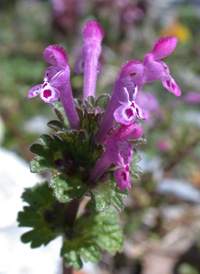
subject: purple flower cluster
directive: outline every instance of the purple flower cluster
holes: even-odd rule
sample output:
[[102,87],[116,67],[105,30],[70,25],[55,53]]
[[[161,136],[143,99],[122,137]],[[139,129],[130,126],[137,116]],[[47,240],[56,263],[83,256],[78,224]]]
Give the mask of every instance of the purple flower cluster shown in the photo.
[[[114,176],[121,190],[130,186],[129,166],[132,160],[133,152],[133,147],[129,141],[141,137],[142,133],[142,127],[135,122],[136,117],[143,120],[147,120],[149,116],[148,111],[139,106],[137,97],[141,92],[141,87],[146,83],[152,82],[161,79],[163,86],[177,96],[181,95],[180,89],[170,74],[168,66],[161,60],[173,52],[177,43],[176,37],[166,37],[159,40],[155,43],[151,52],[146,54],[143,62],[133,60],[129,61],[122,67],[118,76],[115,80],[113,94],[106,111],[102,122],[95,138],[96,144],[101,144],[104,148],[104,152],[97,162],[90,174],[88,181],[97,181],[106,171],[111,165],[115,165]],[[50,103],[59,99],[60,97],[70,125],[72,129],[80,129],[80,123],[74,103],[70,82],[70,69],[67,60],[67,56],[63,48],[54,45],[46,48],[44,54],[45,60],[52,65],[46,69],[44,76],[44,83],[33,87],[29,92],[29,98],[39,95],[44,102]],[[83,99],[86,101],[89,95],[95,97],[97,75],[100,70],[99,57],[101,53],[101,42],[103,38],[103,32],[101,26],[95,21],[89,21],[83,29],[83,35],[84,43],[82,49],[82,56],[74,63],[74,69],[76,73],[84,73],[84,92]],[[152,110],[149,106],[148,110]]]

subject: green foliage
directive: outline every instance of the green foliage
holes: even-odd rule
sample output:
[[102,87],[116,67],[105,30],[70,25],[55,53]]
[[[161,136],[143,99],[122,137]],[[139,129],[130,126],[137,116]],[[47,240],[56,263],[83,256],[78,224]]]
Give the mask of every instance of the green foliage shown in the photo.
[[136,149],[134,148],[133,152],[133,156],[132,161],[129,166],[130,172],[130,174],[133,178],[138,179],[140,178],[140,175],[142,175],[142,171],[140,167],[141,166],[136,165],[139,161],[140,163],[141,158],[142,157],[138,154]]
[[97,262],[101,258],[100,248],[112,254],[122,250],[124,239],[121,228],[117,223],[118,222],[118,218],[117,214],[113,211],[109,210],[99,213],[95,213],[87,209],[85,217],[84,215],[78,219],[74,227],[75,235],[70,240],[69,238],[65,240],[60,254],[64,257],[65,262],[68,267],[71,266],[78,270],[82,267],[82,263],[81,258],[85,261]]
[[47,181],[41,184],[37,184],[34,188],[26,189],[22,196],[23,200],[28,203],[18,215],[19,226],[31,227],[31,230],[22,235],[21,240],[25,243],[30,242],[33,249],[42,245],[46,245],[58,236],[62,235],[65,238],[61,252],[61,256],[63,256],[67,265],[72,266],[76,269],[80,269],[82,266],[82,262],[81,257],[85,261],[97,262],[101,256],[100,248],[114,255],[117,251],[121,251],[124,239],[120,226],[117,224],[118,220],[117,214],[113,211],[109,210],[99,213],[95,212],[90,204],[87,207],[84,213],[77,218],[73,227],[73,228],[68,224],[67,215],[67,204],[62,204],[58,203],[51,190],[48,186]]
[[113,177],[113,180],[108,181],[104,182],[99,182],[96,188],[92,188],[90,191],[91,197],[94,204],[96,210],[99,212],[103,211],[109,208],[110,205],[112,204],[116,209],[121,210],[125,207],[124,206],[122,199],[126,197],[128,193],[126,189],[123,191],[122,192],[119,188]]
[[[42,184],[38,184],[33,188],[26,189],[22,196],[23,201],[27,202],[30,205],[24,207],[22,212],[18,212],[18,221],[20,227],[32,227],[33,229],[24,234],[23,234],[21,238],[22,242],[26,243],[30,242],[33,249],[42,245],[47,245],[51,241],[57,236],[56,232],[51,225],[45,218],[46,214],[50,214],[55,217],[51,217],[56,219],[60,217],[53,215],[53,208],[57,202],[55,198],[52,194],[52,190],[48,186],[47,182]],[[52,223],[56,223],[56,220],[52,220]]]
[[74,177],[64,177],[64,175],[56,175],[58,176],[53,176],[50,180],[50,187],[52,187],[54,189],[56,198],[60,202],[67,202],[75,198],[76,198],[80,199],[86,191],[88,187],[87,186],[87,185],[82,183],[78,178]]

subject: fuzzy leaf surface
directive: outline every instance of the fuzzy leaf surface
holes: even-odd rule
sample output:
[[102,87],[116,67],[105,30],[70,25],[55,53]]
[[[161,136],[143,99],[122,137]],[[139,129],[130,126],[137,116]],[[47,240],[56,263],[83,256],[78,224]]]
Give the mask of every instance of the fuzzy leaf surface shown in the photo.
[[91,189],[90,192],[92,200],[94,204],[95,208],[98,212],[104,211],[104,210],[108,209],[111,204],[118,210],[122,210],[124,208],[124,204],[122,200],[122,198],[125,198],[128,194],[126,189],[122,191],[120,190],[118,185],[117,184],[114,179],[107,182],[99,182],[96,188]]
[[66,176],[60,175],[55,176],[51,177],[50,182],[49,184],[51,188],[53,188],[55,195],[58,201],[64,203],[76,198],[80,199],[86,191],[87,189],[87,185],[84,184],[79,180],[75,177],[67,178]]
[[[75,230],[77,234],[74,237],[74,239],[65,239],[61,252],[61,254],[64,258],[65,262],[68,267],[73,266],[78,271],[82,266],[82,262],[81,257],[85,262],[90,261],[94,263],[98,261],[101,257],[100,249],[103,249],[111,254],[115,254],[116,252],[121,251],[124,240],[121,228],[117,223],[118,221],[118,215],[114,211],[109,210],[99,213],[98,214],[94,212],[88,217],[84,218],[84,216],[80,217],[77,221],[75,225]],[[89,209],[87,213],[91,212]]]

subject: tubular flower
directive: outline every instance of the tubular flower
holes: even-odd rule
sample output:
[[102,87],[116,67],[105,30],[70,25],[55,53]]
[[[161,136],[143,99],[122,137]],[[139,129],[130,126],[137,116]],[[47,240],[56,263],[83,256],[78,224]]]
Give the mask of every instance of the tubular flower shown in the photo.
[[140,119],[147,120],[149,116],[148,112],[140,107],[135,101],[137,95],[141,88],[143,84],[161,79],[163,86],[171,92],[177,96],[181,96],[181,91],[175,81],[170,74],[169,67],[163,62],[159,60],[164,58],[173,52],[176,46],[177,42],[176,37],[165,37],[167,38],[162,38],[155,43],[151,52],[145,55],[143,63],[139,61],[133,60],[130,61],[122,67],[120,72],[117,78],[116,78],[112,97],[105,114],[97,136],[96,135],[97,142],[102,143],[107,133],[112,126],[115,121],[119,123],[127,125],[133,123],[136,117]]
[[133,154],[133,147],[127,139],[131,140],[138,139],[142,134],[142,129],[140,125],[135,123],[128,126],[123,125],[114,133],[106,140],[106,150],[98,161],[91,173],[88,181],[93,181],[98,180],[109,167],[113,164],[120,167],[115,170],[114,175],[115,179],[121,190],[124,190],[127,186],[131,188],[130,182],[129,169],[129,164],[131,163]]
[[69,121],[71,128],[79,128],[79,119],[75,107],[73,99],[71,87],[70,82],[70,69],[67,63],[67,56],[63,48],[59,46],[54,45],[46,48],[44,52],[44,59],[53,66],[47,68],[44,74],[43,84],[35,86],[29,91],[28,98],[33,98],[40,94],[41,99],[46,103],[51,103],[57,100],[61,97],[62,103]]
[[[39,95],[44,102],[48,103],[52,103],[60,98],[70,124],[72,131],[68,131],[59,126],[58,136],[57,141],[65,137],[65,142],[72,144],[73,149],[67,146],[69,158],[65,155],[63,162],[67,162],[65,166],[70,165],[65,174],[68,174],[68,169],[73,174],[83,169],[85,173],[80,175],[84,180],[87,178],[89,186],[98,181],[108,170],[114,164],[114,177],[121,190],[131,186],[129,172],[130,165],[134,151],[130,140],[134,140],[140,138],[142,134],[142,128],[139,124],[135,123],[135,118],[147,120],[149,116],[148,112],[158,111],[158,105],[156,100],[152,96],[148,97],[146,106],[140,95],[143,84],[161,79],[164,87],[177,96],[181,94],[180,89],[171,76],[168,66],[160,60],[172,53],[176,46],[178,40],[174,37],[162,38],[155,43],[151,52],[146,54],[143,62],[136,60],[131,60],[122,66],[118,76],[115,80],[113,94],[106,110],[102,122],[101,119],[105,103],[109,97],[104,95],[96,100],[91,98],[87,101],[89,96],[95,97],[97,74],[100,70],[99,59],[101,51],[101,42],[103,38],[103,32],[101,27],[96,21],[89,21],[83,29],[83,35],[84,43],[82,49],[82,56],[74,63],[74,69],[76,73],[80,73],[84,72],[84,86],[83,105],[77,101],[77,107],[78,115],[74,103],[70,82],[70,70],[67,60],[67,55],[62,47],[53,45],[46,48],[44,52],[44,59],[52,65],[45,71],[43,84],[33,87],[29,92],[28,98],[32,98]],[[82,157],[80,151],[86,151],[88,146],[88,165],[87,164],[87,156]],[[148,108],[149,101],[152,105]],[[57,161],[62,163],[62,158]],[[76,156],[76,148],[78,152]]]
[[84,44],[82,50],[82,57],[77,60],[74,65],[74,68],[75,72],[79,74],[84,72],[84,99],[86,100],[88,96],[92,96],[95,97],[96,82],[97,78],[97,74],[100,70],[100,65],[98,62],[99,57],[101,52],[101,42],[103,38],[103,31],[100,25],[95,21],[89,21],[85,26],[83,29],[83,38],[85,43]]

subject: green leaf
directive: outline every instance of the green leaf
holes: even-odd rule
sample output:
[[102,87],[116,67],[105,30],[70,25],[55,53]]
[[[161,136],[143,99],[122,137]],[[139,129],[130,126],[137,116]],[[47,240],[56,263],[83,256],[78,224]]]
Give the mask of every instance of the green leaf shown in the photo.
[[73,250],[69,245],[68,248],[64,249],[65,250],[61,253],[61,256],[65,257],[64,258],[65,264],[69,267],[74,266],[72,267],[76,270],[80,270],[82,268],[83,264],[79,255],[78,254],[77,250]]
[[134,147],[133,151],[133,155],[131,163],[132,165],[135,164],[136,164],[141,161],[141,157],[138,153],[136,149]]
[[95,103],[95,107],[99,107],[103,109],[104,110],[106,110],[110,100],[110,96],[106,94],[105,95],[101,95],[96,99]]
[[99,182],[96,188],[91,189],[90,192],[92,199],[92,200],[97,211],[100,212],[105,210],[108,209],[111,204],[116,208],[116,209],[121,210],[124,208],[124,204],[123,203],[122,198],[125,198],[127,195],[127,190],[120,191],[119,186],[118,186],[114,179],[112,181],[106,182]]
[[48,126],[54,130],[57,131],[63,130],[64,128],[63,129],[63,125],[60,121],[54,120],[50,121],[47,125]]
[[[61,256],[64,256],[65,262],[68,267],[73,266],[77,271],[82,267],[82,263],[81,258],[85,261],[90,261],[94,263],[100,259],[101,255],[100,248],[107,251],[112,254],[122,250],[124,239],[121,228],[117,223],[118,221],[118,215],[114,211],[109,210],[99,213],[94,212],[88,217],[83,215],[76,221],[74,229],[75,233],[76,233],[72,239],[65,239],[61,252]],[[90,211],[89,207],[87,205],[87,210]]]
[[84,115],[81,121],[81,128],[85,129],[89,136],[92,134],[94,136],[97,132],[99,128],[99,124],[101,116],[100,114],[96,114],[92,112],[93,113],[87,113],[89,112],[85,111]]
[[58,146],[57,142],[48,135],[44,134],[40,138],[42,145],[40,144],[34,144],[31,146],[30,151],[34,153],[39,155],[39,157],[36,157],[32,162],[31,160],[30,166],[31,172],[37,172],[37,173],[46,171],[50,171],[54,172],[58,171],[56,166],[55,163],[56,160],[61,158],[62,156]]
[[99,261],[98,260],[101,258],[101,254],[100,249],[97,245],[91,244],[91,245],[89,244],[85,246],[80,248],[79,251],[81,256],[85,262],[89,262],[88,261],[95,263]]
[[53,188],[55,195],[58,200],[59,201],[63,203],[72,200],[73,198],[77,198],[79,199],[83,196],[87,189],[87,185],[82,183],[80,180],[75,177],[72,177],[68,178],[65,176],[64,178],[64,175],[59,175],[51,177],[49,186]]
[[36,173],[45,172],[47,171],[56,172],[57,170],[54,163],[53,163],[50,158],[49,160],[42,157],[35,157],[35,159],[30,162],[30,168],[31,172]]
[[[48,218],[45,218],[47,212],[51,212],[54,207],[57,203],[52,191],[48,186],[47,182],[41,183],[43,184],[38,184],[34,187],[25,190],[22,196],[23,201],[27,202],[30,206],[25,206],[22,211],[18,213],[18,218],[17,218],[20,227],[32,227],[33,229],[23,234],[21,238],[22,242],[26,243],[30,242],[33,249],[42,245],[47,245],[51,241],[58,236],[57,231],[59,230],[55,230],[50,222],[48,222]],[[56,219],[59,214],[56,215]]]
[[88,106],[92,107],[93,108],[95,104],[95,100],[93,96],[88,96],[86,101],[85,99],[85,105]]
[[52,104],[53,109],[55,112],[55,113],[62,124],[66,126],[68,129],[69,127],[69,125],[66,114],[63,107],[61,103],[57,101],[54,101]]
[[147,140],[145,134],[143,134],[140,138],[133,140],[128,140],[133,146],[146,144],[147,142]]

